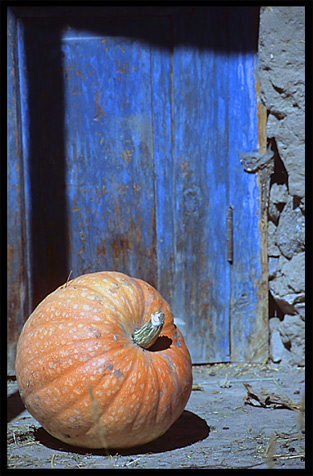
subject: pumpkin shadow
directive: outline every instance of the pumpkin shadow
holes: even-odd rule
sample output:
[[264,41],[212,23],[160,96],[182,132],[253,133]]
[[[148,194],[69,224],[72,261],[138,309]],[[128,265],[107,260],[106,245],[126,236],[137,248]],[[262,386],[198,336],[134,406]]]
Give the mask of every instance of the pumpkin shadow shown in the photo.
[[25,411],[25,407],[20,397],[18,390],[12,394],[7,397],[7,422],[9,422],[15,418],[19,415],[24,411]]
[[185,447],[207,438],[210,432],[210,428],[204,419],[187,410],[186,409],[178,419],[163,436],[147,444],[125,449],[113,449],[111,450],[82,448],[73,446],[63,443],[50,435],[41,427],[35,431],[35,439],[45,446],[55,450],[80,454],[89,454],[107,456],[108,454],[113,455],[118,454],[122,456],[143,454],[148,453],[160,453]]

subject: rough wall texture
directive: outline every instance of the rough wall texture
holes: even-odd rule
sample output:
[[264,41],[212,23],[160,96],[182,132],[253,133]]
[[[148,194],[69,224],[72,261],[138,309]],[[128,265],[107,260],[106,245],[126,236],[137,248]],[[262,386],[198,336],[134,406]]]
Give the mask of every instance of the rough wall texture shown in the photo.
[[268,110],[267,133],[268,140],[274,145],[275,152],[274,161],[274,171],[271,176],[268,215],[268,255],[270,302],[270,339],[271,358],[273,362],[290,365],[304,366],[305,284],[304,280],[305,268],[305,223],[305,117],[305,7],[262,7],[260,13],[259,50],[259,74],[261,89],[261,99]]

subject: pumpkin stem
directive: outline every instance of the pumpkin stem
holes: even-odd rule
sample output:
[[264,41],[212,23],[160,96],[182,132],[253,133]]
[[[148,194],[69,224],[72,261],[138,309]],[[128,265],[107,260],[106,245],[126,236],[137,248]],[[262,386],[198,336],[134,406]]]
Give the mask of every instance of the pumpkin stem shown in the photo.
[[145,349],[147,349],[153,345],[157,339],[162,329],[164,323],[165,317],[164,313],[159,312],[155,312],[157,313],[152,314],[150,320],[139,329],[134,332],[132,336],[136,344]]

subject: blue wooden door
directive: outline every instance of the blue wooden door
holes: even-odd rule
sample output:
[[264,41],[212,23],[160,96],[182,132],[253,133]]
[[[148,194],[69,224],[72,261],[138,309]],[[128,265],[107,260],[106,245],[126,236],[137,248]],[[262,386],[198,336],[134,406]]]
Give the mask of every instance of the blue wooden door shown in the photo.
[[[116,270],[144,279],[154,285],[169,302],[189,347],[194,363],[249,360],[259,343],[256,339],[264,330],[263,315],[260,315],[259,286],[262,272],[259,230],[259,189],[256,176],[243,173],[239,157],[240,153],[256,151],[258,147],[255,81],[256,67],[256,34],[255,9],[204,7],[163,15],[114,15],[107,18],[103,8],[100,15],[59,18],[29,16],[19,22],[18,35],[22,130],[25,171],[25,206],[29,242],[28,251],[31,308],[72,272],[72,276],[100,270]],[[230,206],[233,211],[233,259],[228,261],[226,219]]]

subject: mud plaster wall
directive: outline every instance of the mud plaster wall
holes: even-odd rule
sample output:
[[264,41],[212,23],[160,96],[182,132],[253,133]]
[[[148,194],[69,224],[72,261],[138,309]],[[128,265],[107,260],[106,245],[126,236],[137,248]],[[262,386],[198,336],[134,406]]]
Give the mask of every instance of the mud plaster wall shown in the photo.
[[305,121],[304,117],[305,99],[305,7],[262,7],[260,11],[259,52],[259,77],[261,89],[261,99],[267,110],[267,137],[275,152],[274,161],[270,182],[268,212],[268,260],[270,301],[270,344],[271,360],[275,363],[304,366],[305,289],[304,275],[305,271],[305,224]]

